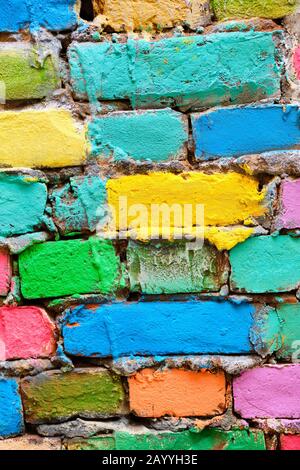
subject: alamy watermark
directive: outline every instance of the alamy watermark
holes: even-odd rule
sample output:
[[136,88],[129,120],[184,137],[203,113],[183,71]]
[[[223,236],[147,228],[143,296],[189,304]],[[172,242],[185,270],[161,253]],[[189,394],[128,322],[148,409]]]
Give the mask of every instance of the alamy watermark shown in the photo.
[[175,203],[170,205],[166,203],[156,204],[128,204],[128,200],[127,196],[120,196],[116,206],[106,204],[98,208],[97,215],[98,222],[96,232],[99,237],[116,240],[133,239],[153,240],[164,239],[184,240],[188,242],[187,247],[190,250],[202,247],[204,240],[204,204],[183,204]]

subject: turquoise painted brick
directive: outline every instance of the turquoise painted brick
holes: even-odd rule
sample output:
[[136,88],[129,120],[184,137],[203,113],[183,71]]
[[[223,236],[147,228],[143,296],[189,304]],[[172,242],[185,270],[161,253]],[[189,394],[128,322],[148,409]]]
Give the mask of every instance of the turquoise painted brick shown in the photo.
[[92,232],[96,229],[98,222],[102,221],[102,216],[106,199],[106,194],[105,181],[98,176],[91,176],[76,177],[70,178],[70,182],[62,187],[54,189],[50,196],[53,207],[53,218],[56,225],[59,229],[60,233],[64,234],[68,234],[76,232]]
[[136,112],[118,112],[94,119],[89,125],[88,130],[88,134],[92,147],[92,154],[104,157],[111,157],[115,160],[121,160],[130,158],[134,160],[147,160],[158,162],[182,156],[186,158],[187,154],[188,126],[187,119],[183,114],[168,109],[163,110]]
[[238,291],[254,293],[281,292],[294,290],[300,286],[300,239],[285,235],[279,236],[260,236],[251,238],[233,248],[230,253],[231,273],[231,289]]
[[156,41],[136,40],[129,39],[127,43],[73,43],[69,49],[69,58],[73,88],[77,97],[96,103],[97,99],[107,100],[122,99],[129,99],[134,108],[165,107],[169,105],[188,108],[194,108],[222,104],[250,102],[277,95],[280,91],[280,68],[278,64],[280,58],[274,42],[274,35],[279,33],[250,31],[245,33],[236,32],[213,34],[205,36],[173,37]]

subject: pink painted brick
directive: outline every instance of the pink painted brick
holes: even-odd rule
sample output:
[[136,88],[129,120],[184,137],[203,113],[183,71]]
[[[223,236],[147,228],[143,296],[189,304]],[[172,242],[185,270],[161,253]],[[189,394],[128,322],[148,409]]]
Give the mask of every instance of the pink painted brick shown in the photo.
[[5,296],[8,294],[10,287],[11,277],[12,273],[11,268],[10,257],[9,252],[5,249],[1,248],[0,251],[0,296]]
[[20,359],[24,359],[42,357],[46,357],[54,353],[56,348],[55,331],[55,326],[43,309],[36,307],[14,307],[4,306],[0,308],[0,360]]
[[300,228],[300,179],[292,180],[287,179],[282,182],[281,188],[280,199],[280,214],[277,220],[277,226],[289,229]]
[[233,381],[234,410],[241,416],[248,419],[257,418],[300,418],[300,364],[292,364],[290,365],[270,365],[249,370],[243,373]]
[[293,58],[293,62],[297,78],[300,80],[300,46],[298,46],[295,51],[294,54]]
[[300,435],[281,435],[280,438],[280,449],[283,450],[289,451],[294,450],[300,450]]

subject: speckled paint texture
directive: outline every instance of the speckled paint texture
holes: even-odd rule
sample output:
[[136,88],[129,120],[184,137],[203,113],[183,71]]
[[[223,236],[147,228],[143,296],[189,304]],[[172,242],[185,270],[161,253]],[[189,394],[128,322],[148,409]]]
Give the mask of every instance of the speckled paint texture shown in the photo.
[[219,20],[238,18],[252,18],[256,16],[264,18],[280,18],[290,14],[296,10],[297,0],[212,0],[212,6],[215,14]]

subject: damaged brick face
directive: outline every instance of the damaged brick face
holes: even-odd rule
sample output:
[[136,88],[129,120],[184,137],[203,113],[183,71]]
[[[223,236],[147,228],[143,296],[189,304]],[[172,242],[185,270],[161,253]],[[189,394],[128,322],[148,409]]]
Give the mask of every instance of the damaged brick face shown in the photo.
[[80,0],[8,0],[1,5],[0,32],[0,450],[300,450],[300,240],[300,107],[299,13],[295,0]]

